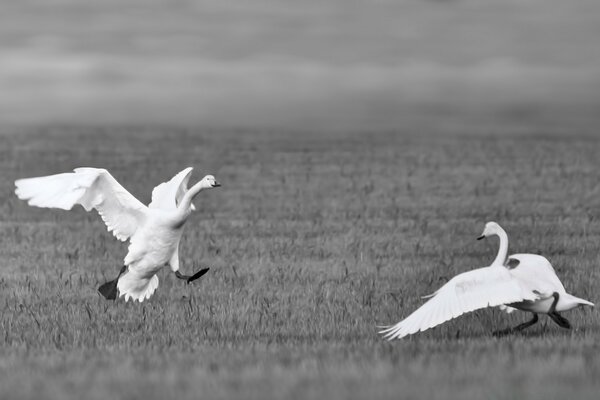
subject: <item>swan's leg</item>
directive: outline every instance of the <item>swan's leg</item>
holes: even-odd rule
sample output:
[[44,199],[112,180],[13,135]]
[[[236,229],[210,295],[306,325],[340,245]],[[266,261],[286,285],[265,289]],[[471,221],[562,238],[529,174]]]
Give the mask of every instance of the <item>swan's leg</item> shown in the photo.
[[117,297],[117,286],[118,280],[122,274],[124,274],[127,269],[127,266],[123,266],[120,271],[116,279],[107,282],[101,285],[97,290],[108,300],[115,300]]
[[558,325],[563,328],[567,329],[571,329],[571,325],[569,321],[558,313],[555,309],[557,303],[559,298],[559,294],[555,291],[552,296],[554,297],[554,300],[550,307],[550,309],[548,312],[548,316]]
[[492,334],[495,336],[500,336],[509,334],[517,332],[525,329],[537,323],[538,321],[538,316],[535,312],[532,319],[531,320],[521,324],[517,325],[516,327],[504,329],[504,330],[497,331]]
[[514,331],[519,331],[527,328],[537,323],[538,321],[538,314],[534,312],[533,317],[530,321],[521,324],[512,329],[516,330]]
[[184,280],[186,280],[188,284],[199,278],[208,272],[210,268],[204,268],[194,274],[190,276],[181,274],[179,271],[175,271],[175,274],[177,278]]
[[565,318],[556,312],[552,314],[548,314],[551,319],[557,324],[561,327],[567,329],[571,329],[571,325],[569,321]]

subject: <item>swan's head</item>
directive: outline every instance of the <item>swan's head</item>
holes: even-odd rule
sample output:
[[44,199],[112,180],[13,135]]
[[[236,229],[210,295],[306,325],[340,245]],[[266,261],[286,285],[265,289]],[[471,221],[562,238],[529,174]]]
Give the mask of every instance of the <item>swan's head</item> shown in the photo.
[[215,178],[214,176],[210,175],[206,175],[201,181],[203,187],[207,188],[211,188],[220,187],[221,185]]
[[476,239],[479,240],[483,239],[489,236],[497,235],[503,230],[497,222],[489,221],[491,222],[487,222],[485,226],[482,234]]

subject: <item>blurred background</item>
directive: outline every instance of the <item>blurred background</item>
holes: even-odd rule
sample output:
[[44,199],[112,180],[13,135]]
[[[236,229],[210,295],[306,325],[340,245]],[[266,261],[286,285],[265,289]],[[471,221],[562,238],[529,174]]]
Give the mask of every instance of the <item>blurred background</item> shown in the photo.
[[0,123],[9,124],[153,124],[177,124],[222,127],[353,130],[392,129],[411,123],[425,122],[450,127],[468,123],[555,126],[595,127],[600,111],[600,2],[596,0],[404,0],[250,0],[106,0],[90,2],[75,0],[6,0],[0,7]]

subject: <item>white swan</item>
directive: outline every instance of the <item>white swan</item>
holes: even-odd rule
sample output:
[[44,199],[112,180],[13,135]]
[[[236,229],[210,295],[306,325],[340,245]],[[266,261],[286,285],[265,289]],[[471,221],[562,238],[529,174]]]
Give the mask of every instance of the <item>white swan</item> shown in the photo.
[[32,206],[69,210],[78,203],[87,211],[96,209],[111,232],[121,241],[129,239],[130,243],[123,267],[117,279],[106,283],[99,287],[100,293],[108,299],[117,299],[117,288],[120,296],[125,296],[126,302],[131,298],[140,302],[151,297],[158,285],[158,278],[156,274],[162,267],[168,264],[178,277],[191,282],[206,273],[209,269],[204,269],[191,276],[183,275],[179,272],[178,248],[184,225],[194,208],[192,201],[200,191],[221,186],[212,175],[208,175],[188,190],[187,185],[193,168],[187,168],[175,175],[172,179],[157,186],[152,193],[152,200],[148,207],[144,205],[118,183],[107,170],[94,168],[76,168],[74,172],[17,180],[15,193],[20,199],[25,200]]
[[506,306],[534,313],[533,319],[516,327],[497,332],[502,335],[529,327],[537,322],[539,313],[546,313],[561,327],[570,328],[569,322],[557,313],[585,305],[594,306],[591,302],[578,298],[567,293],[551,265],[544,257],[532,254],[515,254],[507,258],[508,246],[508,238],[506,233],[496,222],[488,222],[479,240],[496,234],[500,239],[500,248],[497,256],[490,266],[459,274],[450,280],[431,296],[432,298],[401,322],[380,331],[389,340],[399,338],[429,329],[468,312],[487,307]]

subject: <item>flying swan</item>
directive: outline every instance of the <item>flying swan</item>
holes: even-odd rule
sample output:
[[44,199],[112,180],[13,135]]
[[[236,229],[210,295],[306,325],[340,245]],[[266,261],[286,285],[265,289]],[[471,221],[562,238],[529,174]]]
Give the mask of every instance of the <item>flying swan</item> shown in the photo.
[[180,172],[167,182],[162,183],[153,189],[151,202],[147,207],[143,204],[119,184],[107,170],[95,168],[76,168],[74,172],[17,180],[15,194],[21,199],[26,201],[31,206],[69,210],[78,203],[87,211],[94,209],[100,214],[108,229],[118,240],[130,242],[124,264],[117,278],[100,286],[98,290],[105,298],[113,300],[117,298],[117,292],[127,300],[131,299],[141,301],[150,298],[158,286],[157,272],[164,266],[169,265],[178,278],[185,280],[189,283],[206,273],[208,268],[199,271],[190,277],[179,272],[178,248],[184,225],[194,208],[192,201],[200,191],[221,186],[212,175],[208,175],[189,189],[187,187],[193,168],[189,167]]
[[538,313],[545,313],[558,325],[567,329],[572,326],[559,312],[567,311],[582,305],[595,306],[590,302],[567,293],[548,260],[542,256],[531,254],[515,254],[507,257],[508,247],[508,238],[506,233],[496,222],[488,222],[478,240],[494,235],[499,236],[500,244],[498,255],[490,266],[462,273],[454,277],[433,294],[428,301],[402,321],[379,332],[387,339],[392,340],[432,328],[461,315],[482,308],[499,306],[509,312],[516,309],[533,313],[533,319],[515,327],[496,332],[496,334],[505,334],[519,331],[535,324],[538,320]]

